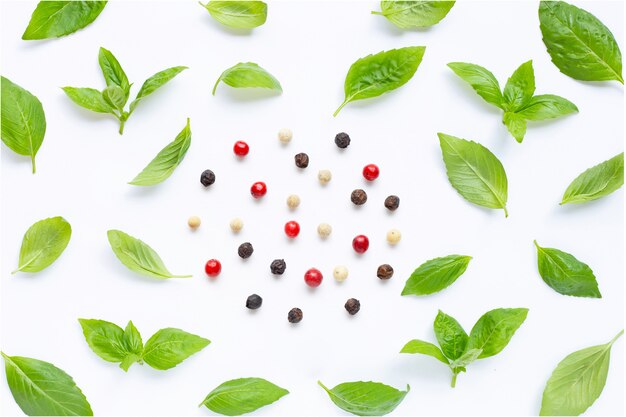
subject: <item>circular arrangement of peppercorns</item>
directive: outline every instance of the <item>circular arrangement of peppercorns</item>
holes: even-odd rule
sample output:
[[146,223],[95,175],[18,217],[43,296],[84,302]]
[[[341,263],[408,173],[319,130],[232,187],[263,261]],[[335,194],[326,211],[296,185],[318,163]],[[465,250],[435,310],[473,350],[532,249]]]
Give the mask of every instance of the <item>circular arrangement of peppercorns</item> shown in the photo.
[[388,264],[383,264],[378,267],[377,272],[377,277],[382,280],[386,280],[390,279],[393,275],[394,274],[394,270],[392,266]]
[[286,263],[284,259],[275,259],[270,265],[270,269],[272,274],[277,275],[281,275],[285,272],[286,268]]
[[352,191],[351,195],[351,199],[352,203],[358,206],[365,204],[367,200],[367,193],[362,189],[356,189]]
[[303,169],[309,166],[309,156],[305,153],[297,153],[294,158],[296,166]]
[[214,184],[216,178],[214,172],[208,169],[204,171],[203,171],[201,175],[200,180],[201,184],[205,187],[209,187],[210,185]]
[[360,301],[354,298],[349,298],[346,302],[344,306],[346,310],[350,315],[354,315],[358,313],[360,309]]
[[390,211],[394,211],[398,209],[400,202],[400,200],[398,196],[394,195],[390,195],[385,199],[384,203],[384,206]]
[[298,323],[302,320],[303,316],[303,313],[301,309],[297,308],[292,308],[288,313],[288,321],[291,323]]
[[238,254],[242,259],[246,259],[250,257],[253,254],[254,250],[252,245],[250,242],[246,242],[241,244],[238,248]]
[[335,143],[339,148],[343,149],[347,148],[350,144],[351,140],[349,135],[344,132],[340,132],[342,133],[338,133],[335,137]]

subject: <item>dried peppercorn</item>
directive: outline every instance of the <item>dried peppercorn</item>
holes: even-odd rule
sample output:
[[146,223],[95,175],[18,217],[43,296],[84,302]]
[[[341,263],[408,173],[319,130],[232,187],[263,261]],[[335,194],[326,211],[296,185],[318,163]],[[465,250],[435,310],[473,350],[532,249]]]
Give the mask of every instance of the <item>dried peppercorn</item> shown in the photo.
[[297,308],[293,308],[289,311],[288,316],[288,321],[291,323],[298,323],[302,320],[303,316],[303,313],[301,309]]
[[304,280],[307,285],[314,288],[319,286],[322,283],[323,277],[322,273],[317,269],[315,268],[309,268],[311,269],[307,270],[304,276]]
[[387,232],[387,237],[386,235],[387,242],[391,245],[396,245],[401,239],[401,232],[397,229],[392,229]]
[[385,199],[384,204],[384,206],[390,211],[395,211],[399,206],[400,200],[398,196],[394,195],[390,195]]
[[286,144],[290,142],[293,136],[293,134],[291,130],[287,128],[282,128],[278,133],[278,137],[281,143]]
[[250,242],[245,242],[240,245],[238,249],[238,254],[242,259],[246,259],[250,257],[254,251],[253,247]]
[[267,187],[265,183],[263,182],[255,182],[251,187],[250,191],[253,198],[258,199],[264,196],[267,192]]
[[207,187],[211,185],[215,182],[215,176],[214,172],[208,169],[204,171],[203,171],[201,175],[200,181],[203,186]]
[[246,303],[246,307],[253,310],[258,309],[262,304],[262,297],[256,294],[252,294],[247,298]]
[[193,230],[197,229],[200,225],[201,223],[201,219],[197,216],[190,216],[188,220],[188,226]]
[[299,168],[304,168],[308,167],[309,163],[309,156],[305,153],[297,153],[294,158],[296,166]]
[[361,254],[367,251],[369,247],[369,239],[364,235],[358,235],[353,239],[352,244],[353,248],[357,253]]
[[350,144],[351,140],[349,135],[344,132],[340,132],[342,133],[338,133],[335,137],[335,143],[339,148],[343,149],[347,148]]
[[363,172],[363,177],[368,181],[373,181],[379,177],[380,171],[377,165],[373,164],[367,164],[363,169],[362,174]]
[[349,298],[346,302],[344,306],[346,310],[350,315],[354,315],[358,313],[360,309],[360,301],[354,298]]
[[318,179],[320,183],[320,184],[324,185],[328,184],[331,180],[332,178],[332,174],[330,170],[324,169],[325,170],[320,170],[318,173]]
[[218,260],[214,259],[210,259],[205,265],[205,271],[207,275],[211,277],[215,277],[220,274],[221,270],[221,264]]
[[286,268],[286,262],[282,259],[275,259],[275,260],[271,262],[270,267],[271,273],[275,275],[281,275],[285,272]]
[[383,264],[378,267],[377,272],[377,277],[382,280],[386,280],[390,279],[393,275],[394,274],[394,270],[392,266],[388,264]]
[[356,189],[352,191],[351,196],[351,202],[358,206],[366,203],[367,199],[367,193],[362,189]]
[[328,237],[332,232],[332,226],[326,223],[322,223],[318,225],[317,230],[318,233],[320,237],[324,239]]

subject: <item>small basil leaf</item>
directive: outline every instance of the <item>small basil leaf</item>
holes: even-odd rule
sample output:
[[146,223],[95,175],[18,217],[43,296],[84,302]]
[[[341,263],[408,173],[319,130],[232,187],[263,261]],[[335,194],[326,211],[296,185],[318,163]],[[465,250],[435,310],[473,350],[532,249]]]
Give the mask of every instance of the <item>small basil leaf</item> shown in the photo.
[[204,405],[213,412],[229,416],[236,416],[252,412],[260,408],[273,403],[289,393],[289,391],[261,378],[241,378],[224,382],[210,392],[201,403],[200,406]]
[[487,69],[478,65],[460,62],[453,62],[447,64],[459,77],[465,81],[486,101],[500,108],[503,108],[503,98],[499,84],[494,75]]
[[[445,356],[453,360],[457,360],[463,355],[466,350],[467,344],[469,339],[467,334],[463,328],[457,320],[439,310],[433,325],[436,338]],[[467,366],[465,365],[456,365],[459,366]]]
[[98,61],[105,79],[107,86],[118,86],[124,91],[126,99],[128,99],[130,89],[130,85],[127,77],[124,71],[118,61],[112,53],[105,48],[101,47],[99,51]]
[[470,333],[467,349],[482,349],[482,353],[477,358],[486,358],[495,355],[505,348],[513,336],[515,332],[525,320],[528,312],[527,308],[498,308],[490,311],[484,314],[475,324]]
[[508,183],[506,174],[500,161],[489,150],[478,143],[454,137],[442,133],[438,133],[439,138],[448,178],[451,184],[463,198],[472,203],[484,207],[498,209],[504,209],[505,216],[509,217],[506,205],[508,193]]
[[465,271],[471,259],[471,256],[452,255],[448,256],[432,259],[424,263],[417,268],[408,279],[402,292],[402,295],[425,295],[434,293],[440,291],[455,282]]
[[345,79],[344,88],[345,97],[344,101],[335,112],[334,117],[349,102],[375,97],[396,89],[407,83],[413,76],[421,62],[425,51],[425,46],[417,46],[394,49],[367,56],[358,60],[352,64]]
[[541,276],[545,283],[560,294],[580,297],[601,298],[601,294],[598,288],[598,284],[591,268],[586,264],[580,261],[570,254],[553,248],[546,248],[540,247],[535,240],[534,242],[537,249],[538,261],[538,269]]
[[530,101],[533,96],[535,89],[535,78],[532,63],[532,59],[519,66],[508,80],[503,91],[504,103],[504,109],[510,111],[514,112],[525,107]]
[[364,381],[341,383],[330,390],[319,381],[317,382],[328,394],[331,399],[338,407],[347,412],[360,416],[378,416],[385,415],[393,411],[402,401],[411,388],[407,385],[407,391],[402,391],[390,386],[378,382]]
[[53,263],[63,252],[69,243],[71,236],[71,226],[63,217],[54,217],[41,220],[35,223],[28,229],[24,235],[20,252],[18,269],[11,273],[15,273],[19,271],[26,272],[38,272],[44,269]]
[[453,370],[457,369],[461,372],[465,372],[465,368],[470,364],[478,359],[482,352],[482,349],[470,349],[465,352],[458,358],[451,363],[450,362],[450,366]]
[[209,340],[182,330],[173,328],[165,328],[159,330],[152,336],[148,340],[145,345],[143,353],[143,361],[155,369],[164,370],[173,368],[192,355],[200,351],[211,343]]
[[126,97],[124,92],[119,86],[114,85],[108,87],[104,89],[102,93],[102,97],[107,104],[116,109],[120,112],[123,112],[123,109],[126,102]]
[[543,41],[553,62],[563,74],[578,80],[589,81],[596,81],[617,80],[623,84],[622,69],[622,56],[618,45],[613,35],[607,27],[593,15],[582,9],[561,1],[541,1],[539,8],[540,27],[543,37]]
[[30,358],[14,356],[10,357],[1,352],[4,359],[7,382],[15,401],[25,414],[31,416],[93,416],[93,412],[86,398],[71,376],[50,363]]
[[177,136],[174,140],[160,151],[157,155],[129,184],[140,186],[151,186],[162,182],[171,176],[175,169],[183,160],[191,142],[190,121],[188,117],[186,126]]
[[400,353],[417,354],[417,353],[427,355],[437,359],[445,364],[449,364],[448,360],[437,346],[431,343],[416,339],[414,339],[405,344],[405,346],[401,349]]
[[272,90],[282,92],[282,88],[278,80],[268,72],[257,64],[250,62],[245,63],[239,63],[225,70],[216,81],[212,93],[214,96],[220,81],[234,88],[263,88]]
[[115,114],[114,108],[104,100],[103,95],[100,91],[91,88],[62,87],[63,90],[72,101],[82,107],[95,112]]
[[128,351],[140,356],[143,351],[143,344],[141,336],[138,330],[130,320],[124,330],[124,337]]
[[262,25],[266,22],[267,16],[267,4],[261,1],[222,1],[212,0],[205,4],[199,3],[209,12],[212,17],[222,24],[233,28],[242,29],[251,29]]
[[166,69],[155,74],[146,80],[140,89],[135,99],[131,103],[129,112],[132,113],[141,100],[168,82],[181,72],[189,67],[179,66]]
[[28,26],[22,36],[22,40],[36,40],[61,37],[75,32],[91,24],[99,15],[107,4],[107,1],[40,1],[33,12]]
[[614,157],[595,166],[586,170],[573,180],[566,190],[562,198],[561,204],[577,204],[595,200],[610,194],[622,187],[624,183],[624,153],[622,152]]
[[85,339],[87,343],[94,353],[106,361],[111,362],[122,362],[131,352],[126,342],[124,330],[115,324],[104,320],[88,319],[78,319],[82,328]]
[[43,141],[46,129],[46,121],[44,111],[41,103],[34,95],[2,76],[1,81],[1,139],[4,144],[19,155],[31,156],[32,172],[36,173],[35,157]]
[[156,252],[149,246],[140,240],[133,237],[119,230],[109,230],[107,234],[110,245],[117,258],[129,269],[140,274],[158,279],[177,278],[184,278],[191,277],[191,275],[174,275],[169,272]]
[[517,113],[509,112],[505,112],[503,116],[503,122],[507,128],[510,134],[515,138],[518,143],[522,142],[526,132],[527,126],[526,120],[522,116]]
[[456,1],[447,1],[443,0],[435,1],[413,0],[404,1],[388,0],[383,0],[380,2],[381,12],[372,11],[372,14],[382,15],[399,28],[405,29],[429,27],[438,23],[446,16],[454,5]]
[[578,108],[570,101],[562,97],[548,94],[549,95],[538,95],[531,98],[531,99],[525,107],[517,112],[517,114],[527,120],[540,121],[560,117],[569,114],[578,112]]

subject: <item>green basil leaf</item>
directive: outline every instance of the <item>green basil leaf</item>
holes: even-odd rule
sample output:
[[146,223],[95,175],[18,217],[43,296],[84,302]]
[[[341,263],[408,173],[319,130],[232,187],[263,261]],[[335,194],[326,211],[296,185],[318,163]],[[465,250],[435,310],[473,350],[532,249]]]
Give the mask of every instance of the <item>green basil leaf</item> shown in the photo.
[[500,161],[489,150],[478,143],[454,137],[442,133],[438,133],[439,138],[448,178],[451,184],[467,201],[480,206],[497,209],[504,209],[505,216],[509,217],[506,205],[508,193],[508,183],[506,174]]
[[169,178],[176,168],[183,160],[191,142],[190,121],[188,117],[186,126],[177,136],[174,140],[162,149],[156,156],[129,184],[140,186],[149,186],[158,184]]
[[545,283],[560,294],[580,297],[601,298],[601,294],[598,288],[598,284],[591,268],[586,264],[580,261],[570,254],[553,248],[546,248],[540,247],[535,240],[534,243],[537,249],[538,261],[538,269],[541,276]]
[[130,352],[140,356],[143,351],[143,344],[141,336],[138,330],[130,320],[124,330],[124,336],[126,344]]
[[419,353],[433,357],[446,364],[450,364],[448,360],[437,346],[431,343],[416,339],[414,339],[405,344],[405,346],[401,349],[400,353],[415,354]]
[[498,81],[490,71],[485,68],[475,64],[459,62],[453,62],[447,64],[459,77],[465,81],[486,101],[500,108],[503,108],[503,101],[504,101]]
[[31,416],[92,416],[93,412],[90,405],[81,390],[76,385],[71,376],[50,363],[30,358],[15,356],[11,357],[1,353],[4,359],[7,382],[15,401],[25,414]]
[[176,328],[166,328],[158,330],[146,343],[143,352],[143,360],[154,369],[165,370],[173,368],[192,355],[200,351],[211,343],[209,340]]
[[282,92],[282,88],[278,80],[268,72],[257,64],[250,62],[245,63],[239,63],[225,70],[216,81],[212,93],[214,96],[220,81],[234,88],[263,88],[275,91]]
[[140,89],[135,99],[130,105],[130,113],[132,113],[141,100],[168,82],[181,72],[189,67],[177,66],[158,72],[146,80]]
[[465,352],[458,358],[451,363],[450,366],[453,370],[458,369],[464,371],[467,366],[478,359],[482,352],[482,349],[470,349]]
[[273,403],[289,393],[289,391],[261,378],[241,378],[224,382],[210,392],[201,403],[200,406],[204,405],[213,412],[229,416],[236,416],[248,413]]
[[91,88],[62,87],[63,90],[72,101],[82,107],[95,112],[115,114],[114,108],[104,100],[103,95],[100,91]]
[[525,107],[517,112],[517,114],[527,120],[540,121],[560,117],[569,114],[578,112],[578,108],[570,101],[562,97],[548,94],[549,95],[538,95],[531,98],[531,99]]
[[457,320],[439,310],[438,314],[434,322],[434,331],[438,342],[445,356],[453,360],[457,360],[463,355],[466,350],[467,344],[469,339],[467,334],[463,328]]
[[503,116],[503,122],[507,128],[510,134],[515,138],[518,143],[522,142],[526,132],[527,126],[526,120],[522,116],[517,113],[509,112],[505,112]]
[[561,1],[541,1],[539,8],[540,27],[543,37],[543,41],[553,62],[563,74],[578,80],[589,81],[596,81],[617,80],[623,84],[622,69],[622,56],[618,45],[613,35],[607,27],[593,15],[582,9]]
[[467,349],[482,349],[482,353],[478,357],[479,359],[494,356],[506,347],[515,332],[525,320],[528,312],[527,308],[498,308],[485,313],[475,324],[470,333]]
[[121,113],[127,100],[124,91],[119,87],[115,85],[105,88],[102,93],[102,96],[105,102],[113,108],[117,109]]
[[54,217],[41,220],[33,224],[26,232],[23,239],[19,257],[19,264],[17,269],[11,273],[20,271],[33,273],[41,271],[52,264],[63,252],[69,243],[71,236],[71,226],[63,217]]
[[438,23],[446,16],[454,5],[456,1],[446,1],[442,0],[436,1],[412,0],[405,1],[389,0],[382,0],[380,4],[382,12],[372,11],[372,14],[382,15],[399,28],[405,29],[429,27]]
[[429,260],[422,264],[411,274],[406,283],[401,295],[425,295],[434,293],[446,288],[456,281],[465,271],[471,259],[471,256],[452,255],[442,257]]
[[129,269],[140,274],[158,279],[177,278],[184,278],[191,277],[191,275],[174,275],[169,272],[156,252],[149,246],[142,241],[118,230],[109,230],[107,234],[110,245],[117,258]]
[[543,393],[540,416],[577,416],[586,411],[600,396],[606,383],[610,359],[610,352],[613,344],[624,333],[623,329],[616,337],[606,344],[586,348],[572,353],[565,357],[556,367],[547,382]]
[[105,79],[107,86],[118,86],[124,91],[126,99],[128,99],[130,89],[130,85],[127,77],[124,71],[118,61],[112,53],[105,48],[101,47],[99,51],[98,61]]
[[535,89],[535,78],[532,64],[532,60],[531,60],[524,63],[517,68],[507,82],[504,88],[503,94],[504,102],[504,109],[508,111],[517,111],[525,107],[530,101],[533,96]]
[[126,341],[124,330],[115,324],[104,320],[88,319],[78,319],[83,331],[83,334],[87,343],[94,353],[106,361],[111,362],[122,362],[131,352]]
[[91,24],[99,15],[107,4],[107,1],[40,1],[32,14],[30,21],[22,37],[23,40],[36,40],[61,37],[75,32]]
[[396,89],[407,83],[413,76],[421,62],[426,48],[422,46],[415,46],[383,51],[374,55],[369,55],[356,61],[351,66],[346,77],[344,85],[345,98],[343,102],[335,112],[334,117],[349,102],[375,97]]
[[43,141],[46,129],[46,121],[44,111],[41,103],[34,95],[2,76],[1,81],[1,139],[4,144],[19,155],[30,156],[32,165],[32,172],[36,173],[35,157]]
[[338,407],[347,412],[360,416],[378,416],[385,415],[393,411],[402,401],[411,388],[408,384],[406,391],[402,391],[390,386],[381,383],[368,381],[349,382],[340,384],[331,389],[326,388],[319,380],[318,383],[328,394],[331,399]]
[[561,204],[576,204],[585,202],[595,200],[610,194],[622,187],[624,183],[624,153],[622,152],[614,157],[595,166],[586,170],[572,181],[566,190],[562,198]]
[[212,17],[222,24],[233,28],[244,29],[251,29],[262,25],[266,22],[267,16],[267,4],[261,1],[222,1],[212,0],[205,4],[200,3],[209,12]]

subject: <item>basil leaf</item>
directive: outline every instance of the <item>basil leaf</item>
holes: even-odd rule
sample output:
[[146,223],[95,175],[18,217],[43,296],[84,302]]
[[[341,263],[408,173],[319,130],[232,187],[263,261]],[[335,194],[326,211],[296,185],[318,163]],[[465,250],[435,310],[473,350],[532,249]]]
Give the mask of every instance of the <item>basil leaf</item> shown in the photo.
[[156,156],[129,184],[140,186],[149,186],[158,184],[169,178],[176,168],[183,160],[191,142],[190,121],[188,117],[186,126],[177,136],[174,140],[161,150]]
[[87,343],[94,353],[106,361],[111,362],[122,362],[132,353],[127,343],[124,330],[115,324],[104,320],[86,319],[78,319],[82,328],[85,339]]
[[411,388],[407,385],[407,391],[402,391],[381,383],[368,381],[349,382],[340,384],[331,389],[326,388],[319,380],[318,383],[328,394],[331,399],[338,407],[347,412],[360,416],[378,416],[385,415],[393,411],[402,401]]
[[560,117],[569,114],[578,112],[578,108],[570,101],[562,97],[555,95],[538,95],[531,98],[527,105],[517,113],[520,116],[527,120],[540,121]]
[[119,87],[114,85],[104,89],[102,93],[102,97],[107,104],[113,108],[117,109],[120,113],[123,112],[123,109],[126,102],[126,97],[124,91]]
[[201,403],[200,406],[204,405],[213,412],[229,416],[236,416],[252,412],[260,408],[273,403],[289,393],[289,391],[261,378],[241,378],[224,382],[210,392]]
[[200,351],[211,343],[209,340],[176,328],[166,328],[158,330],[146,343],[143,352],[143,360],[154,369],[165,370],[173,368],[192,355]]
[[141,100],[168,82],[181,72],[189,67],[177,66],[158,72],[146,80],[140,89],[135,99],[131,103],[129,112],[132,113]]
[[572,353],[565,357],[556,367],[547,382],[543,393],[540,416],[559,416],[566,415],[577,416],[586,411],[600,396],[606,383],[610,359],[610,352],[613,345],[618,338],[623,336],[623,329],[618,335],[606,344],[586,348]]
[[76,385],[71,376],[50,363],[30,358],[15,356],[11,357],[1,353],[4,359],[7,382],[15,401],[25,414],[31,416],[94,416],[90,405],[81,390]]
[[103,95],[100,91],[91,88],[62,87],[63,90],[72,101],[82,107],[95,112],[115,114],[114,108],[104,100]]
[[110,51],[102,47],[100,47],[98,59],[102,72],[106,82],[107,86],[119,86],[124,92],[127,101],[130,90],[130,85],[127,76],[116,58]]
[[242,29],[251,29],[262,25],[266,22],[267,16],[267,4],[261,1],[220,1],[212,0],[205,4],[199,3],[209,12],[212,17],[222,24],[233,28]]
[[539,8],[540,27],[543,37],[543,41],[553,62],[563,74],[578,80],[589,81],[596,81],[617,80],[623,84],[622,69],[622,59],[619,47],[613,35],[607,27],[593,15],[582,9],[561,1],[541,1]]
[[538,269],[541,276],[545,283],[560,294],[581,297],[602,298],[598,286],[596,279],[590,267],[577,259],[571,254],[552,248],[546,248],[540,247],[535,240],[534,243],[537,249],[538,261]]
[[457,320],[439,310],[434,322],[434,331],[438,342],[445,356],[453,360],[459,359],[465,353],[469,337]]
[[417,46],[389,50],[361,58],[351,65],[345,80],[344,87],[345,99],[333,115],[336,116],[343,107],[350,102],[375,97],[396,89],[407,83],[413,76],[421,62],[425,51],[425,46]]
[[427,355],[433,357],[446,364],[450,364],[448,360],[437,346],[431,343],[416,339],[414,339],[405,344],[405,346],[401,349],[400,353],[415,354],[417,353]]
[[535,78],[532,64],[532,60],[531,60],[524,63],[517,68],[508,80],[503,91],[504,105],[504,109],[510,111],[516,111],[525,107],[530,101],[533,96],[535,89]]
[[467,366],[478,359],[482,352],[482,349],[470,349],[465,352],[458,358],[451,363],[450,366],[453,370],[462,368],[464,372],[466,366]]
[[509,112],[505,112],[503,116],[503,122],[507,128],[510,134],[515,138],[518,143],[522,142],[526,132],[527,126],[526,120],[518,113]]
[[381,0],[380,4],[382,12],[372,11],[372,14],[381,15],[385,17],[396,26],[402,29],[420,28],[432,26],[440,22],[449,12],[454,5],[456,1],[446,1],[442,0],[436,1],[412,0],[407,1],[385,0]]
[[442,133],[438,133],[439,138],[448,178],[452,186],[458,191],[461,196],[471,203],[488,208],[503,209],[506,217],[508,217],[508,212],[506,207],[508,183],[506,174],[500,161],[489,150],[478,143],[454,137]]
[[169,272],[156,252],[149,246],[142,241],[131,236],[119,230],[109,230],[107,234],[110,245],[117,258],[129,269],[140,274],[158,279],[177,278],[184,278],[191,277],[191,275],[174,275]]
[[125,341],[130,353],[124,359],[120,364],[120,366],[124,371],[128,371],[129,367],[134,363],[139,361],[142,364],[143,343],[139,332],[130,320],[124,331]]
[[246,63],[239,63],[225,70],[216,81],[212,93],[214,96],[220,81],[234,88],[263,88],[272,90],[282,92],[282,88],[278,80],[268,72],[255,63],[248,62]]
[[595,200],[610,194],[623,186],[624,182],[624,153],[622,152],[614,157],[595,166],[586,170],[572,181],[566,190],[562,198],[561,205],[569,203],[574,204]]
[[24,40],[37,40],[61,37],[75,32],[91,24],[99,15],[107,4],[107,1],[40,1],[33,12],[29,24],[21,38]]
[[422,264],[411,274],[406,283],[401,295],[425,295],[434,293],[440,291],[455,282],[465,271],[471,259],[471,256],[452,255],[448,256],[432,259]]
[[467,349],[482,349],[482,353],[477,358],[486,358],[495,355],[505,348],[511,339],[515,332],[525,320],[528,312],[527,308],[498,308],[485,313],[475,324],[470,333]]
[[34,95],[2,76],[1,81],[1,139],[4,144],[19,155],[31,156],[32,172],[36,173],[35,157],[43,141],[46,129],[46,121],[44,111],[41,103]]
[[19,257],[19,264],[17,269],[11,273],[13,274],[19,271],[32,273],[41,271],[52,264],[63,252],[69,243],[71,235],[71,226],[63,217],[53,217],[41,220],[33,224],[26,232],[23,239]]
[[465,81],[486,101],[502,109],[504,99],[498,82],[494,75],[487,69],[478,65],[460,62],[453,62],[447,64],[459,77]]

